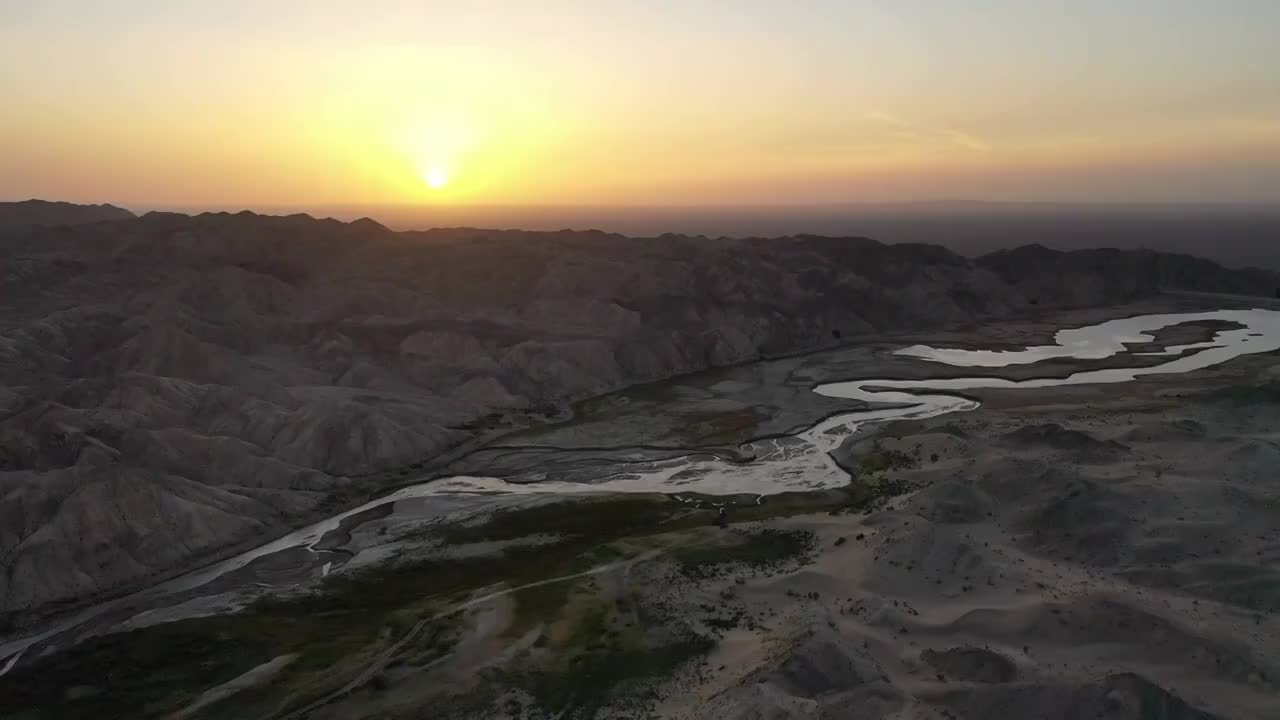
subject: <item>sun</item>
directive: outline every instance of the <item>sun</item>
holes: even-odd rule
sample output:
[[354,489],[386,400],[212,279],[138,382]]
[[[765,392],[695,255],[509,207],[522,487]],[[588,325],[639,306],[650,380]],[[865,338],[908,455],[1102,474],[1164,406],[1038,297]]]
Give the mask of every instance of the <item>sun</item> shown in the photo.
[[449,177],[447,171],[441,166],[437,165],[433,165],[426,170],[423,174],[423,178],[426,183],[431,189],[438,190],[442,189],[449,184]]

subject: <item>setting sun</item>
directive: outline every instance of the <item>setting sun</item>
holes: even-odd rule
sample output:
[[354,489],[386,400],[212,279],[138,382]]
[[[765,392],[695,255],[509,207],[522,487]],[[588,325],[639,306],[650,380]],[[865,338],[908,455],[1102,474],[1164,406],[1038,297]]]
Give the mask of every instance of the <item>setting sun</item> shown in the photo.
[[889,718],[1187,720],[1280,717],[1280,189],[1280,0],[470,0],[0,0],[0,291],[0,397],[0,720],[444,717]]
[[52,196],[95,203],[107,197],[132,206],[297,208],[336,204],[438,204],[486,206],[796,206],[966,198],[1009,201],[1163,202],[1192,199],[1231,202],[1273,202],[1280,186],[1280,104],[1276,77],[1279,4],[1262,0],[1023,3],[1012,0],[922,3],[814,0],[793,4],[749,3],[750,11],[728,12],[715,3],[521,2],[448,3],[393,0],[368,13],[336,0],[223,3],[62,0],[45,3],[0,2],[0,68],[6,106],[0,120],[0,197]]
[[443,189],[449,182],[449,178],[445,169],[439,166],[432,166],[426,170],[423,177],[429,188],[436,190]]

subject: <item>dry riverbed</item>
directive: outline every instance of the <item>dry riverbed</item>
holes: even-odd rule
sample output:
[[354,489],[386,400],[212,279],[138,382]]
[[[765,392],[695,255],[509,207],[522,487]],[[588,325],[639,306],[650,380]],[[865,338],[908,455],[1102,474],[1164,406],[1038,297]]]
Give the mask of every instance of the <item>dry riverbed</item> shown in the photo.
[[[1190,374],[1117,385],[974,391],[984,404],[975,411],[865,427],[834,454],[852,478],[845,489],[767,497],[613,496],[424,499],[347,521],[312,552],[276,553],[204,588],[147,607],[127,605],[29,650],[32,656],[0,680],[0,716],[23,719],[128,717],[257,718],[742,718],[894,717],[903,718],[1280,718],[1280,483],[1280,358],[1266,353]],[[837,351],[727,369],[587,401],[571,422],[509,437],[455,462],[452,472],[486,472],[518,480],[587,478],[605,468],[647,463],[695,448],[733,458],[745,439],[786,434],[856,405],[810,392],[816,383],[862,377],[930,377],[976,373],[889,354],[906,344],[996,346],[1047,343],[1056,329],[1127,314],[1196,309],[1205,298],[1166,298],[1133,307],[926,337],[878,339]],[[1004,369],[998,375],[1031,377],[1109,364],[1057,362]],[[1200,342],[1219,328],[1205,326],[1161,334],[1154,346]]]

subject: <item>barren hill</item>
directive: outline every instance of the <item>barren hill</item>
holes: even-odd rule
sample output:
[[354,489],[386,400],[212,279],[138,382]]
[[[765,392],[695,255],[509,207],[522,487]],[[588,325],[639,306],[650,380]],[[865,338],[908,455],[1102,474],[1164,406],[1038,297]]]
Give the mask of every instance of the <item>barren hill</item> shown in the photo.
[[397,234],[370,220],[345,223],[302,216],[129,214],[116,208],[51,208],[0,205],[0,601],[0,611],[18,611],[120,590],[330,510],[346,492],[372,482],[369,475],[427,462],[476,435],[479,421],[496,413],[540,408],[640,382],[759,357],[819,348],[854,334],[1010,317],[1033,309],[1118,303],[1172,288],[1271,295],[1280,283],[1272,272],[1228,270],[1196,258],[1148,252],[1014,250],[970,261],[934,245],[884,245],[865,238],[795,237],[738,240],[677,236],[634,238],[596,232],[534,232],[455,229]]

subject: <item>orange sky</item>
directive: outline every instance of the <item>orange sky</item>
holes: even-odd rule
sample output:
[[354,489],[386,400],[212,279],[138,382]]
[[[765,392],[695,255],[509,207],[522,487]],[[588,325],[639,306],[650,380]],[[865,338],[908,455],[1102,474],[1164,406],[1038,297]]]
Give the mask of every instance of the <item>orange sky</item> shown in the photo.
[[1280,46],[1280,3],[1247,0],[1024,3],[1007,0],[944,0],[699,3],[551,0],[544,2],[382,2],[372,10],[344,2],[285,0],[271,3],[51,0],[0,8],[0,86],[7,100],[0,114],[0,199],[39,197],[153,207],[169,205],[247,207],[339,203],[630,204],[806,203],[959,198],[997,200],[1186,200],[1280,201]]

